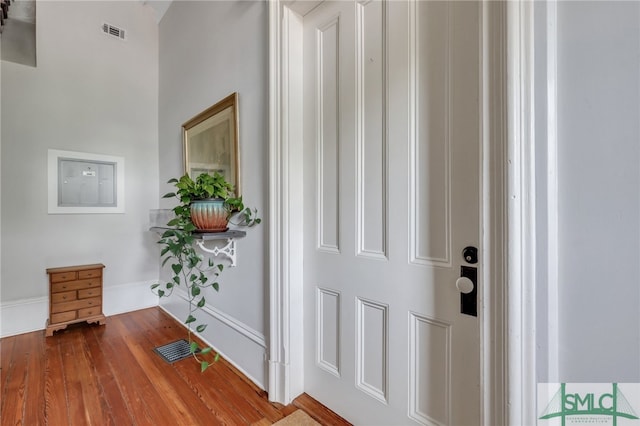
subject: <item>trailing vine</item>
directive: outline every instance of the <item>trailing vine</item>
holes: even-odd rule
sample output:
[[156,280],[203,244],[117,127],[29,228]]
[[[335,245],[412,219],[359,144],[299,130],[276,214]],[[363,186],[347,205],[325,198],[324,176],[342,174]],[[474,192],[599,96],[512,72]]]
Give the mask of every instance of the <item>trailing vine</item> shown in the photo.
[[215,263],[211,257],[205,262],[203,255],[196,251],[194,233],[198,230],[191,220],[190,204],[193,200],[209,198],[224,198],[230,218],[235,211],[239,220],[235,225],[250,227],[260,223],[261,219],[256,216],[256,209],[245,208],[241,197],[233,197],[233,186],[226,182],[222,176],[217,173],[212,175],[201,174],[194,182],[187,174],[179,179],[172,179],[168,182],[176,185],[177,191],[165,194],[162,198],[177,198],[179,204],[172,209],[176,217],[167,223],[168,229],[164,231],[158,243],[162,246],[160,255],[163,267],[169,263],[172,273],[171,281],[155,283],[151,286],[151,291],[159,297],[169,297],[178,286],[185,286],[187,292],[189,311],[185,323],[188,329],[188,336],[191,354],[201,366],[201,371],[205,371],[212,361],[218,361],[219,354],[213,354],[212,347],[201,347],[192,336],[193,332],[201,333],[207,328],[207,324],[198,322],[196,311],[204,307],[206,303],[204,292],[207,287],[219,292],[218,278],[224,269],[223,263]]

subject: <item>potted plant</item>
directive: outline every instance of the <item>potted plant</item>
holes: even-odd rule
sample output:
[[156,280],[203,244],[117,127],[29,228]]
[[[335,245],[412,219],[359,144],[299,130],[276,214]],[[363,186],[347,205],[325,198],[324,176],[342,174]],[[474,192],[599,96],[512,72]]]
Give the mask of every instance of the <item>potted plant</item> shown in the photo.
[[186,174],[179,179],[172,179],[167,182],[176,185],[177,191],[166,194],[162,198],[171,198],[176,197],[181,204],[173,210],[177,216],[189,216],[191,221],[200,232],[221,232],[226,230],[231,215],[235,212],[239,212],[240,222],[232,222],[236,225],[251,226],[260,223],[260,219],[255,217],[255,211],[244,206],[242,197],[235,197],[233,185],[226,181],[223,175],[216,172],[212,175],[203,173],[198,176],[195,181]]
[[[196,232],[210,232],[213,222],[217,227],[217,232],[227,229],[227,222],[231,217],[238,218],[233,225],[251,227],[260,223],[261,219],[256,216],[258,210],[245,207],[241,197],[235,197],[233,185],[227,182],[221,174],[215,173],[214,175],[202,174],[194,180],[187,175],[169,180],[176,187],[176,191],[165,194],[162,198],[176,198],[179,204],[172,209],[176,216],[166,224],[171,228],[165,231],[158,242],[162,247],[161,253],[162,265],[170,264],[172,275],[170,282],[156,283],[151,286],[152,291],[160,297],[169,297],[177,286],[186,286],[189,306],[189,313],[186,322],[191,353],[201,366],[201,371],[205,370],[210,364],[206,355],[213,350],[209,347],[201,348],[192,337],[192,331],[203,332],[208,324],[196,324],[197,320],[194,315],[197,310],[205,306],[206,300],[202,291],[209,287],[218,292],[219,288],[218,278],[224,269],[223,264],[214,262],[211,258],[206,259],[195,249]],[[198,205],[201,201],[215,199],[215,207],[203,207]],[[220,215],[220,209],[224,212],[222,220],[218,218],[210,219],[206,217],[207,210],[215,215]],[[201,229],[194,223],[202,220]],[[217,360],[217,353],[212,359]]]

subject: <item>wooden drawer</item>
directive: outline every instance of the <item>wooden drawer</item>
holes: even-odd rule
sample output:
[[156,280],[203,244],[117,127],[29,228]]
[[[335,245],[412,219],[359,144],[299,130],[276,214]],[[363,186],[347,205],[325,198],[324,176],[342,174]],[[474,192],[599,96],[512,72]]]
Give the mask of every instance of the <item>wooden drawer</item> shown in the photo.
[[70,291],[66,292],[54,293],[51,296],[51,300],[52,304],[64,302],[72,301],[77,299],[76,292],[74,291]]
[[88,308],[80,309],[76,312],[78,312],[78,318],[85,318],[93,316],[100,315],[101,311],[99,307],[91,307],[93,308]]
[[84,308],[95,307],[100,307],[101,303],[101,297],[94,297],[96,298],[81,299],[73,301],[54,304],[52,304],[51,309],[52,313],[57,313],[75,310]]
[[76,319],[77,312],[75,311],[71,311],[69,312],[65,312],[52,314],[51,317],[51,322],[53,323],[57,323],[69,321]]
[[101,277],[102,273],[102,269],[92,269],[90,270],[86,270],[78,271],[78,278],[81,279],[96,278]]
[[58,273],[55,273],[51,274],[51,278],[50,278],[52,283],[56,283],[60,282],[71,281],[77,279],[77,273],[75,272],[62,272]]
[[101,289],[99,288],[92,288],[88,289],[78,290],[78,297],[79,299],[83,299],[92,297],[96,297],[101,295]]
[[99,263],[82,265],[62,267],[47,268],[46,272],[49,276],[49,287],[50,309],[46,327],[45,336],[52,336],[55,331],[64,329],[70,324],[87,321],[104,325],[106,320],[102,310],[102,285],[104,264]]
[[92,288],[99,288],[101,285],[101,281],[99,277],[94,279],[80,280],[76,281],[51,284],[51,289],[53,293],[72,290],[76,290]]

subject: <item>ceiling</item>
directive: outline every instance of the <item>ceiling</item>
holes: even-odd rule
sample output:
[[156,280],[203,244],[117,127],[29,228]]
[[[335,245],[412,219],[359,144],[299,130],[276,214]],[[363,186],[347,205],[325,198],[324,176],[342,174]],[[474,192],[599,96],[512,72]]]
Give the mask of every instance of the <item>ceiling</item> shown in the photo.
[[[14,0],[11,4],[10,10],[12,19],[18,20],[31,23],[35,23],[36,15],[36,0]],[[139,0],[144,5],[148,5],[155,10],[156,20],[158,24],[173,1],[171,0]]]
[[[16,0],[12,5],[12,13],[19,15],[14,18],[28,22],[35,23],[35,16],[36,4],[35,0]],[[322,1],[318,0],[285,0],[285,3],[293,10],[303,16],[318,5]],[[156,20],[159,23],[171,4],[173,0],[137,0],[142,2],[143,5],[148,5],[155,10]]]
[[172,2],[172,0],[141,0],[144,5],[148,5],[154,9],[156,14],[156,21],[159,23],[162,18]]

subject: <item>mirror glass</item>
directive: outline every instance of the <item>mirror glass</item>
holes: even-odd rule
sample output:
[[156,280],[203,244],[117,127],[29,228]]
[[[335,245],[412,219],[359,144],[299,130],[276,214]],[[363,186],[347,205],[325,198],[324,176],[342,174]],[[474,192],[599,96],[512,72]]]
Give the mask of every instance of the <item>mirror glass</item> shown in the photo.
[[240,196],[238,148],[237,92],[227,97],[183,124],[183,135],[185,171],[192,179],[203,173],[213,174],[217,172],[223,175],[227,181],[234,185],[236,196]]

